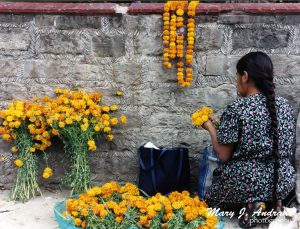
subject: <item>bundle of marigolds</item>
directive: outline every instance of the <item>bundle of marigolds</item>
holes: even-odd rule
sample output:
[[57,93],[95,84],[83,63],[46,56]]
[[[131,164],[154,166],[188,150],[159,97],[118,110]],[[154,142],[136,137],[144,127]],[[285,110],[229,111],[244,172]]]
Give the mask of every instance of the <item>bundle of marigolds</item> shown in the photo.
[[[100,93],[87,93],[81,90],[75,91],[56,89],[57,96],[51,100],[48,96],[41,98],[35,98],[35,102],[13,100],[8,109],[0,111],[0,116],[3,120],[0,126],[0,133],[3,139],[14,144],[12,148],[12,152],[17,154],[18,159],[15,160],[15,165],[19,168],[17,178],[11,193],[12,199],[24,201],[36,195],[40,190],[37,182],[38,168],[37,151],[44,151],[47,147],[51,146],[51,136],[57,136],[63,141],[66,151],[71,155],[72,165],[65,180],[66,184],[71,187],[73,192],[80,193],[89,188],[91,181],[87,155],[88,150],[95,151],[96,147],[95,139],[100,135],[104,135],[106,140],[112,141],[114,137],[111,131],[113,127],[117,125],[119,121],[117,117],[112,117],[111,113],[118,110],[118,106],[114,105],[110,106],[100,105],[101,96]],[[51,168],[46,167],[43,172],[42,176],[46,179],[52,176],[53,172]],[[126,117],[121,115],[120,121],[126,124]]]
[[192,114],[192,121],[195,126],[198,127],[202,125],[212,116],[213,112],[213,110],[209,107],[205,106],[203,107]]
[[[100,105],[101,99],[101,93],[87,93],[81,90],[69,92],[68,90],[56,89],[57,97],[53,99],[48,98],[48,100],[45,104],[46,113],[45,116],[47,123],[52,129],[52,134],[57,136],[63,141],[66,151],[71,155],[72,165],[64,181],[65,184],[72,188],[72,193],[80,193],[87,190],[90,186],[91,182],[89,165],[88,164],[88,151],[96,151],[96,145],[95,140],[102,134],[107,141],[112,141],[114,137],[111,130],[119,123],[119,119],[111,114],[118,109],[117,105],[108,106],[106,105]],[[126,123],[126,117],[121,115],[120,120],[122,123]]]
[[[163,52],[163,61],[165,67],[170,68],[176,63],[177,69],[177,74],[178,84],[182,87],[189,87],[192,81],[193,76],[192,73],[192,69],[193,53],[195,38],[195,17],[197,5],[199,4],[199,1],[169,1],[164,4],[163,25],[163,43],[164,47]],[[187,10],[187,19],[185,18],[186,8]],[[187,20],[186,27],[184,21]]]
[[19,169],[11,194],[11,198],[14,200],[25,201],[39,193],[41,193],[37,182],[38,170],[38,160],[36,154],[35,155],[36,150],[44,150],[51,145],[50,137],[45,120],[45,108],[40,104],[36,103],[13,100],[8,109],[0,111],[0,116],[3,120],[0,126],[0,133],[3,139],[15,145],[11,149],[13,153],[17,154],[17,158],[14,163]]
[[198,197],[191,197],[188,191],[184,191],[181,193],[177,192],[173,192],[167,197],[158,193],[155,196],[146,198],[140,195],[139,189],[135,185],[128,183],[121,187],[116,182],[111,182],[99,187],[94,187],[83,194],[80,194],[78,198],[67,199],[66,206],[67,211],[62,213],[63,217],[72,216],[75,225],[84,228],[117,228],[121,229],[136,228],[163,228],[208,229],[217,228],[218,218],[209,210],[207,205],[204,201],[200,201]]

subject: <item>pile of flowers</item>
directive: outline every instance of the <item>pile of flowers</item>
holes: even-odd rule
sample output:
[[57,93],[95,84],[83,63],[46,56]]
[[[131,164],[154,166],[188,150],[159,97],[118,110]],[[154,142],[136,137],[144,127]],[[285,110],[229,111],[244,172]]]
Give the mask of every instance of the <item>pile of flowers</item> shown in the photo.
[[[193,53],[195,37],[195,17],[197,5],[199,4],[199,1],[169,1],[164,4],[163,25],[163,43],[164,47],[163,52],[163,58],[164,66],[168,68],[172,68],[172,66],[176,61],[177,71],[177,75],[178,83],[182,88],[189,87],[193,79],[192,70]],[[187,7],[187,23],[185,29],[184,17],[186,12],[186,5]],[[185,64],[184,61],[184,56],[185,58]]]
[[206,106],[203,107],[199,109],[195,112],[192,115],[192,121],[195,126],[198,127],[202,125],[212,116],[214,112],[213,111],[210,107]]
[[80,194],[78,198],[72,198],[66,201],[66,211],[62,213],[63,217],[67,219],[71,216],[75,226],[83,228],[133,228],[194,228],[203,229],[216,228],[218,223],[218,218],[209,210],[207,205],[204,201],[200,201],[198,197],[191,197],[188,191],[178,192],[173,192],[168,196],[164,196],[159,193],[151,197],[147,197],[141,196],[139,190],[135,185],[128,183],[120,187],[116,182],[109,182],[100,187],[96,186],[84,193]]
[[[100,105],[101,99],[101,93],[87,93],[82,90],[73,91],[58,89],[56,91],[56,97],[51,99],[47,96],[40,98],[34,98],[34,102],[26,101],[13,100],[8,109],[0,110],[0,118],[2,118],[2,122],[0,126],[0,133],[3,139],[13,144],[11,151],[18,155],[15,164],[19,168],[17,178],[12,191],[11,198],[15,200],[25,201],[41,192],[40,191],[37,180],[38,174],[38,159],[36,153],[38,151],[44,152],[46,148],[51,147],[51,137],[56,136],[62,140],[66,151],[71,155],[72,165],[64,181],[65,184],[72,188],[72,192],[80,193],[90,188],[91,181],[87,155],[89,151],[96,151],[96,144],[95,140],[102,135],[108,141],[112,141],[114,137],[112,130],[119,122],[126,123],[126,116],[121,116],[120,118],[114,117],[112,113],[118,110],[118,105],[109,106],[105,105]],[[46,179],[52,176],[53,172],[51,168],[47,166],[44,170],[42,176]],[[121,95],[122,91],[116,94]]]

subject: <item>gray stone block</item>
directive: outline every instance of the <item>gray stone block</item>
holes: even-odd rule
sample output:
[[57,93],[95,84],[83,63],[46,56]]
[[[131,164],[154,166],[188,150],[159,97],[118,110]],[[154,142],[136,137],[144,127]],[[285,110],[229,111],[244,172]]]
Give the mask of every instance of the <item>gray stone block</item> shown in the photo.
[[83,54],[85,50],[85,39],[78,33],[67,34],[61,33],[50,33],[48,34],[40,34],[37,44],[36,48],[38,53],[53,54],[74,54],[72,55],[79,54]]
[[71,29],[90,28],[96,29],[99,29],[101,26],[101,21],[102,17],[101,16],[97,16],[77,15],[60,15],[56,18],[55,23],[55,28],[64,30]]
[[198,27],[194,30],[196,31],[195,42],[195,51],[212,50],[216,50],[221,48],[224,38],[224,30],[216,27],[206,27],[204,28]]
[[38,60],[36,61],[25,61],[24,64],[24,72],[21,78],[23,80],[29,80],[29,81],[32,85],[37,84],[49,83],[47,84],[49,85],[65,84],[70,84],[73,80],[71,76],[74,70],[74,63],[70,63],[63,61],[52,61],[42,60]]
[[121,61],[113,64],[113,79],[117,84],[128,87],[140,85],[142,81],[141,77],[142,65],[143,64],[132,62],[125,62]]
[[178,114],[171,112],[155,112],[150,116],[148,120],[145,120],[147,126],[148,125],[153,127],[166,128],[171,128],[182,129],[191,124],[190,118],[189,114]]
[[125,54],[125,37],[121,35],[110,36],[104,35],[106,34],[102,34],[97,36],[95,35],[92,36],[92,46],[93,54],[98,57],[117,57],[124,56]]
[[161,56],[162,54],[163,47],[162,43],[162,39],[161,35],[153,34],[148,34],[144,32],[140,32],[137,38],[137,49],[135,54],[140,55],[148,55]]
[[239,49],[248,48],[252,47],[255,48],[274,49],[278,48],[287,47],[290,36],[290,34],[289,30],[285,29],[267,28],[262,29],[252,28],[237,28],[233,30],[232,43],[232,45],[234,50]]
[[38,14],[40,15],[36,15],[34,19],[35,24],[38,28],[49,27],[53,27],[55,25],[55,21],[58,16],[56,15],[48,15]]
[[163,24],[161,15],[146,15],[148,16],[142,15],[138,15],[134,16],[130,15],[126,15],[123,17],[122,24],[124,25],[124,29],[130,31],[142,31],[149,35],[161,33]]
[[34,15],[27,14],[25,15],[9,14],[1,14],[0,17],[0,23],[7,23],[11,24],[20,25],[33,21],[34,17]]
[[236,65],[237,63],[240,58],[239,56],[232,56],[214,55],[210,55],[206,57],[206,67],[204,75],[215,76],[226,75],[230,76],[235,77],[236,73]]
[[[0,60],[0,67],[1,71],[0,74],[1,82],[5,82],[5,79],[9,77],[15,77],[20,74],[20,66],[19,62],[17,62],[13,60],[5,59],[7,60]],[[6,78],[4,79],[2,78]]]
[[226,106],[226,105],[231,103],[236,99],[237,91],[236,87],[234,85],[228,84],[224,84],[220,86],[215,88],[205,88],[203,92],[204,94],[204,103],[205,103],[210,106],[214,109],[216,110],[220,109],[224,109]]
[[219,16],[215,15],[197,15],[195,18],[196,25],[206,23],[213,23],[218,21]]
[[286,77],[294,75],[299,75],[300,67],[300,57],[295,55],[271,55],[271,57],[273,64],[274,68],[274,72],[275,76],[284,76]]
[[275,24],[279,22],[279,17],[281,16],[275,15],[277,16],[268,15],[270,16],[260,15],[220,15],[218,18],[217,23],[220,24],[227,24],[231,25],[242,24],[249,24],[260,23],[271,24]]
[[30,43],[30,36],[28,32],[22,29],[15,29],[13,30],[2,30],[0,33],[0,49],[8,50],[10,51],[14,50],[25,51],[29,49]]

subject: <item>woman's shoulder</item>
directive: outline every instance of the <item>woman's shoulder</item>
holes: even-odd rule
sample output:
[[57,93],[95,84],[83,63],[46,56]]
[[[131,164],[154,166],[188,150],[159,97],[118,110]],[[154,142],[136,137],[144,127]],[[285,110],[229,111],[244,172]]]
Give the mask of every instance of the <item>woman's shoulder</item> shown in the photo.
[[282,105],[291,107],[291,106],[286,98],[280,96],[276,96],[275,100],[276,102],[276,104],[277,106]]
[[286,98],[280,96],[276,96],[275,101],[277,108],[280,110],[288,111],[293,112],[293,108],[290,104]]
[[238,113],[243,110],[246,109],[247,109],[248,106],[252,104],[252,106],[255,101],[251,100],[253,99],[249,97],[238,97],[237,99],[228,105],[227,106],[227,110],[231,112]]

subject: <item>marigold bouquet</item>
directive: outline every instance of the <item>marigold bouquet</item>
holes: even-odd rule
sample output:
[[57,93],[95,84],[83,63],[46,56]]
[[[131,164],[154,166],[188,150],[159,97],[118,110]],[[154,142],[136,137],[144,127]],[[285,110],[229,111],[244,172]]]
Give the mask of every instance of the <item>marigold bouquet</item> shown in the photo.
[[[72,188],[72,193],[80,193],[87,190],[91,184],[90,171],[88,163],[88,151],[96,151],[96,145],[95,141],[100,135],[104,135],[107,141],[112,141],[114,137],[111,132],[113,127],[117,125],[119,121],[117,117],[112,117],[111,113],[119,109],[117,105],[108,106],[106,105],[100,105],[101,97],[101,93],[87,93],[83,90],[73,91],[64,90],[60,89],[56,89],[57,97],[46,102],[45,106],[46,112],[45,117],[48,125],[52,127],[52,134],[57,136],[63,141],[65,149],[71,156],[72,165],[64,181],[66,185]],[[126,123],[126,117],[121,115],[120,120],[122,123]]]
[[13,100],[8,109],[2,110],[0,112],[0,116],[3,120],[0,126],[0,133],[3,139],[14,144],[11,150],[13,153],[17,154],[18,159],[16,159],[14,163],[19,168],[16,180],[11,193],[11,199],[24,202],[37,194],[41,193],[37,182],[38,172],[38,160],[36,154],[35,155],[36,150],[44,150],[51,145],[50,136],[45,123],[43,106],[39,104],[30,102],[25,102],[17,100]]
[[192,121],[195,126],[198,127],[202,125],[212,116],[214,112],[213,111],[210,107],[206,106],[203,107],[199,109],[195,112],[192,115]]
[[[34,102],[13,100],[8,109],[0,110],[0,117],[3,121],[0,125],[0,133],[3,139],[14,144],[11,150],[16,153],[18,158],[14,163],[19,168],[16,180],[10,197],[15,200],[25,201],[36,195],[41,193],[37,182],[38,174],[38,160],[36,154],[37,151],[42,151],[51,146],[51,137],[57,136],[63,141],[65,149],[71,156],[72,163],[70,171],[68,172],[64,183],[71,187],[73,193],[80,193],[86,190],[90,187],[91,181],[87,155],[89,151],[96,151],[96,146],[95,139],[100,135],[104,135],[107,141],[112,141],[114,137],[110,130],[120,122],[126,123],[126,118],[123,114],[119,119],[111,116],[111,113],[119,109],[117,105],[108,106],[104,105],[100,105],[101,97],[101,93],[87,93],[81,90],[75,91],[56,89],[57,96],[52,99],[47,96],[40,98],[35,97]],[[43,178],[47,179],[53,175],[52,169],[47,165],[42,174]],[[121,96],[122,92],[116,94]]]
[[109,182],[100,187],[96,186],[84,193],[79,195],[79,197],[70,199],[66,202],[66,207],[67,211],[61,214],[67,219],[70,215],[76,226],[83,228],[122,228],[126,229],[131,227],[136,228],[180,228],[192,229],[199,228],[203,229],[216,228],[218,222],[218,218],[210,212],[207,205],[204,201],[200,201],[198,197],[191,197],[188,191],[183,191],[182,193],[176,192],[172,192],[168,197],[160,194],[159,193],[152,197],[147,198],[140,195],[139,189],[135,185],[128,183],[121,187],[116,182]]

